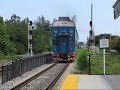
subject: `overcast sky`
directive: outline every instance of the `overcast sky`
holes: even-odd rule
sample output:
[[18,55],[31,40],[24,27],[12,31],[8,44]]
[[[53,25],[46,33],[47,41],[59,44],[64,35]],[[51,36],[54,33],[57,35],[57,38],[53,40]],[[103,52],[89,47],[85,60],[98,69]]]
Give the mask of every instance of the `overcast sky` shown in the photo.
[[116,35],[120,35],[120,17],[116,20],[114,20],[113,15],[113,9],[112,7],[116,0],[0,0],[0,16],[4,17],[4,21],[6,19],[10,19],[10,16],[13,14],[15,14],[19,16],[23,19],[26,17],[29,17],[30,20],[36,20],[37,17],[42,15],[47,19],[49,19],[52,23],[52,21],[54,18],[58,18],[60,16],[67,16],[71,17],[74,15],[78,16],[77,17],[77,21],[76,24],[79,36],[79,41],[84,41],[84,43],[87,39],[87,36],[89,36],[89,32],[90,28],[89,24],[90,18],[90,11],[91,3],[93,3],[93,21],[95,33],[96,35],[106,33],[110,33]]

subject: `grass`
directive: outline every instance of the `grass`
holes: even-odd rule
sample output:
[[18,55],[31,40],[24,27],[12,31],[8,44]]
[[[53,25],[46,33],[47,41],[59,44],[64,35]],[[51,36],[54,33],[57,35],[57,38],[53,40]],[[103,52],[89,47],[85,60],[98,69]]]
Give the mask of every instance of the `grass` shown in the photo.
[[[112,73],[113,75],[120,74],[120,55],[115,54],[117,55],[113,54],[108,54],[110,55],[106,55],[106,63],[105,68],[106,66],[106,74],[110,75],[109,74],[111,75]],[[94,55],[91,55],[91,74],[103,74],[103,55],[97,55],[95,58]]]
[[[110,75],[113,74],[113,75],[120,74],[120,55],[118,54],[111,54],[108,52],[106,52],[107,56],[106,54],[106,74]],[[89,52],[85,49],[80,49],[78,52],[77,56],[76,65],[75,69],[79,71],[84,74],[88,73],[89,71],[89,61],[88,57],[89,53],[93,53],[94,52]],[[91,64],[90,73],[93,74],[103,74],[103,58],[102,51],[101,49],[99,53],[97,53],[91,54],[90,59],[90,66]]]

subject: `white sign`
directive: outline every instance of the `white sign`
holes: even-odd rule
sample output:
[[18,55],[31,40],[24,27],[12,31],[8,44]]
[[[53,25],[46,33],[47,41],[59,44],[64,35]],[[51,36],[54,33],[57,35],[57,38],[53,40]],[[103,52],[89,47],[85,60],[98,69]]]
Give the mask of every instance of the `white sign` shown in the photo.
[[100,39],[100,48],[105,48],[109,47],[109,39]]

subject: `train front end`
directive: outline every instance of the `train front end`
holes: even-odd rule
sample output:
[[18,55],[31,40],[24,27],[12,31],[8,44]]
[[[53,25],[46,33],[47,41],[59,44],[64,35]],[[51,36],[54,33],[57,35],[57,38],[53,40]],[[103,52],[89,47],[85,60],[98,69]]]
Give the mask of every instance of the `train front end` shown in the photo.
[[53,22],[51,29],[52,27],[52,59],[58,61],[70,61],[75,60],[76,54],[76,48],[78,41],[77,43],[77,39],[78,35],[76,30],[75,23],[72,21],[70,21],[69,17],[59,17],[58,21]]

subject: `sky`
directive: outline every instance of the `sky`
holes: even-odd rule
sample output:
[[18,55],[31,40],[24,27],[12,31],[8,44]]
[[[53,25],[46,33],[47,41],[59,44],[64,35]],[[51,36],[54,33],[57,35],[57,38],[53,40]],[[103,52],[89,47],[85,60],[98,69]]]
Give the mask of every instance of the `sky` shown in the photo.
[[1,15],[4,19],[10,19],[11,14],[15,14],[19,16],[23,19],[27,17],[29,17],[29,19],[33,21],[37,19],[37,17],[43,15],[44,17],[52,22],[54,18],[58,19],[59,16],[67,16],[71,17],[74,15],[78,16],[77,17],[76,25],[79,37],[79,41],[82,42],[86,42],[89,35],[90,28],[89,24],[91,16],[90,12],[91,8],[91,3],[93,3],[93,26],[95,34],[96,35],[107,33],[109,33],[113,35],[119,35],[120,37],[120,17],[116,20],[114,20],[113,15],[113,9],[112,7],[116,1],[117,0],[1,0],[0,3],[0,17]]

